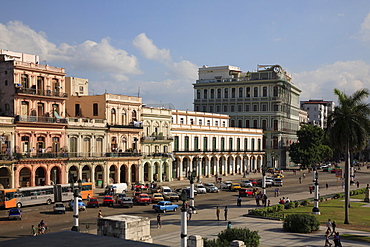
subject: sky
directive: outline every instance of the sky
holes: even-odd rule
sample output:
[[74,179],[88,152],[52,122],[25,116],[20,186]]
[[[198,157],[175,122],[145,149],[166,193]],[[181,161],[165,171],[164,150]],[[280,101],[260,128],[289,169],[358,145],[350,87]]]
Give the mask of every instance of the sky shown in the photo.
[[1,11],[0,18],[0,49],[26,53],[40,56],[40,63],[65,68],[67,76],[89,79],[89,94],[111,93],[142,97],[145,104],[173,104],[176,110],[193,110],[193,85],[198,77],[198,69],[204,65],[213,66],[231,65],[239,67],[244,72],[256,70],[258,64],[267,65],[279,64],[292,75],[292,81],[302,90],[300,100],[319,99],[337,101],[333,92],[335,87],[349,95],[362,88],[370,88],[370,1],[366,0],[286,0],[282,1],[222,0],[155,1],[101,0],[58,1],[42,0],[0,0]]

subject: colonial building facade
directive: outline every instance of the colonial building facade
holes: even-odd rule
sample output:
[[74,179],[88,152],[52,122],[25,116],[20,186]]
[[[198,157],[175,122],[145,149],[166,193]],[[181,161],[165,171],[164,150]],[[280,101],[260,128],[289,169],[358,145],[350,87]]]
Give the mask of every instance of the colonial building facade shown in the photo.
[[248,72],[242,72],[239,67],[229,66],[223,66],[211,67],[205,66],[199,69],[199,78],[194,85],[194,107],[195,111],[218,113],[226,114],[230,116],[230,127],[263,129],[264,133],[262,144],[262,149],[266,151],[267,165],[270,167],[285,168],[289,162],[289,157],[287,150],[291,143],[297,140],[296,132],[299,128],[299,97],[301,90],[293,83],[290,75],[280,65],[258,66],[256,71]]

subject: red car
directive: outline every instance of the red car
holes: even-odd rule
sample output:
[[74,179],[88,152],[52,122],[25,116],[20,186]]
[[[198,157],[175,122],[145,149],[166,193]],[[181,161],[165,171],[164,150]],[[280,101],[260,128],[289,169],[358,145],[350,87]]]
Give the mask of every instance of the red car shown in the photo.
[[98,198],[94,197],[90,198],[90,199],[87,204],[87,207],[98,207],[99,209],[99,203]]
[[257,186],[257,184],[258,184],[256,179],[249,179],[249,180],[252,184],[253,186]]
[[106,206],[113,206],[114,202],[113,196],[106,196],[108,195],[104,196],[103,201],[103,205]]
[[244,197],[252,196],[253,194],[253,190],[248,188],[241,188],[239,191],[239,196]]
[[140,193],[142,194],[140,194],[136,196],[135,197],[134,199],[136,203],[140,204],[144,204],[149,205],[151,203],[151,199],[148,194]]

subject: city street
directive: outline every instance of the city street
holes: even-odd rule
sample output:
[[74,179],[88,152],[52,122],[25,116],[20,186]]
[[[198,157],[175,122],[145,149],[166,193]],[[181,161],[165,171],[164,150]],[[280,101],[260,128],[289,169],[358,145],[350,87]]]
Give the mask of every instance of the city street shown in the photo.
[[[64,214],[56,214],[52,212],[53,205],[39,205],[41,206],[26,207],[22,208],[23,218],[21,221],[9,221],[7,218],[7,210],[0,210],[0,241],[5,240],[22,237],[29,236],[31,232],[31,225],[36,225],[43,219],[48,225],[51,232],[70,230],[73,223],[73,212],[69,210]],[[201,225],[203,220],[213,219],[215,215],[208,215],[202,214],[202,210],[218,207],[230,206],[229,218],[237,217],[247,213],[247,209],[255,207],[255,202],[253,198],[243,198],[242,207],[236,207],[237,192],[223,190],[218,193],[212,193],[197,195],[195,198],[195,203],[198,213],[188,225]],[[80,223],[81,231],[88,232],[96,234],[96,221],[99,209],[101,209],[104,216],[122,214],[136,215],[147,217],[151,220],[152,229],[151,233],[153,237],[159,234],[163,234],[174,229],[165,228],[159,230],[154,229],[156,213],[152,210],[151,205],[145,206],[135,206],[132,208],[124,208],[117,205],[112,207],[89,208],[85,211],[80,212]],[[308,187],[312,185],[313,173],[301,172],[298,171],[296,176],[291,172],[285,172],[284,186],[280,187],[281,197],[288,195],[291,200],[306,198],[312,198],[314,194],[310,194]],[[342,192],[342,181],[338,179],[338,187],[335,173],[331,173],[319,171],[319,175],[320,191],[325,192],[325,183],[329,184],[330,191],[337,192]],[[362,187],[370,182],[369,175],[370,171],[364,167],[361,171],[357,172],[355,179],[360,181]],[[165,225],[166,221],[179,223],[180,219],[180,211],[175,212],[168,212],[162,215],[162,219]],[[161,185],[170,185],[172,189],[188,186],[189,180],[178,181],[161,183]],[[279,198],[274,197],[274,187],[267,189],[267,193],[272,205],[278,203]],[[223,177],[223,181],[231,180],[235,182],[239,182],[243,179],[241,175],[235,175],[233,176]],[[261,174],[250,174],[247,178],[261,178]],[[215,178],[202,178],[203,182],[213,182]],[[306,178],[302,180],[302,184],[299,183],[299,177],[306,173]],[[102,189],[97,189],[96,193],[102,192]],[[355,185],[350,187],[355,190]],[[102,195],[98,196],[102,201]],[[293,198],[295,194],[298,198]]]

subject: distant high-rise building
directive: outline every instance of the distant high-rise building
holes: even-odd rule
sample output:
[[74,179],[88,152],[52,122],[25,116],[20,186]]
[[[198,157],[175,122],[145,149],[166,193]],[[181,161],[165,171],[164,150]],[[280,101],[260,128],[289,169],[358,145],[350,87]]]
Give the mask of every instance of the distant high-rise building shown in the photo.
[[194,96],[194,110],[197,111],[228,114],[230,117],[230,127],[255,128],[264,129],[263,148],[266,152],[267,166],[272,167],[283,168],[289,165],[290,161],[287,150],[291,143],[297,140],[296,132],[299,128],[299,114],[300,110],[299,99],[301,90],[292,82],[291,75],[284,70],[278,65],[259,65],[256,71],[249,72],[242,72],[239,67],[229,66],[220,66],[212,67],[204,66],[199,69],[199,79],[193,84],[195,93]]
[[309,124],[318,126],[323,129],[327,127],[327,121],[328,115],[332,112],[333,112],[335,104],[333,101],[315,100],[311,100],[307,101],[300,101],[301,109],[306,111],[308,114],[308,122]]

